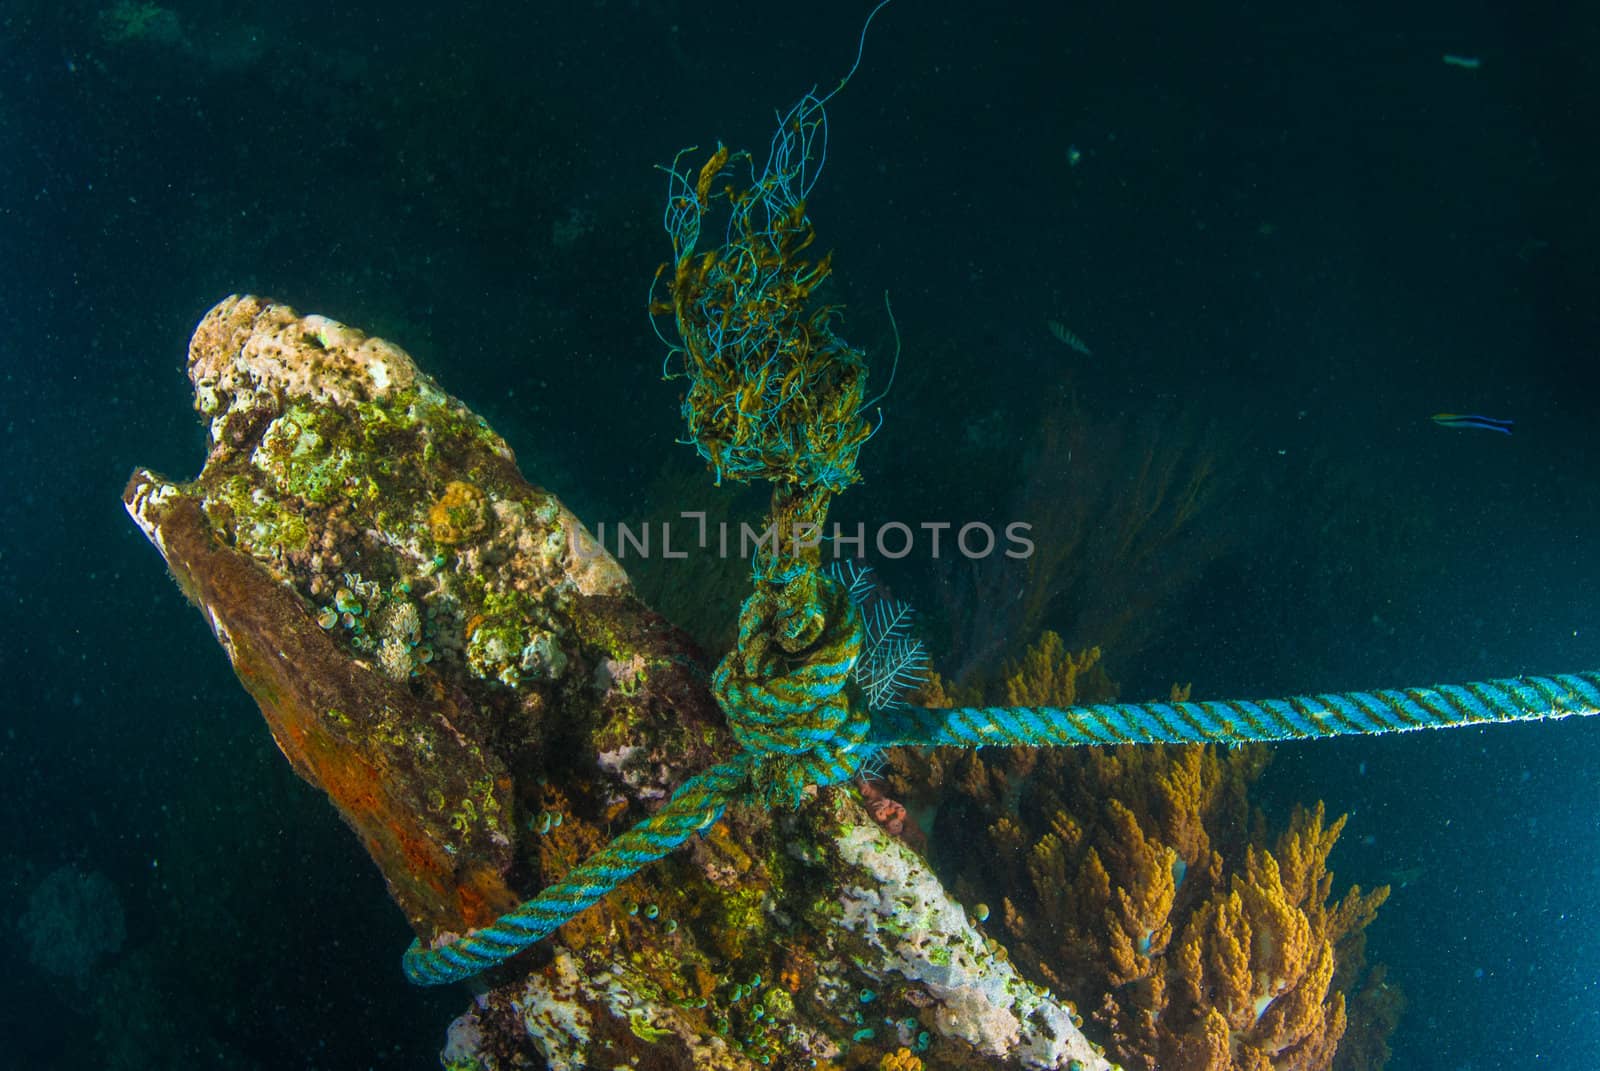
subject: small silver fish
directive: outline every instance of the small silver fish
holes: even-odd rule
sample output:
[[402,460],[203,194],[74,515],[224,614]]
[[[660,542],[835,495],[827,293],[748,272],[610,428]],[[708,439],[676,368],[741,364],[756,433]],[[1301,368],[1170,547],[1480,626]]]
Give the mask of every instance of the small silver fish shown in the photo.
[[1085,342],[1077,335],[1058,321],[1047,318],[1046,325],[1052,336],[1062,343],[1075,351],[1087,356],[1092,356],[1092,352]]

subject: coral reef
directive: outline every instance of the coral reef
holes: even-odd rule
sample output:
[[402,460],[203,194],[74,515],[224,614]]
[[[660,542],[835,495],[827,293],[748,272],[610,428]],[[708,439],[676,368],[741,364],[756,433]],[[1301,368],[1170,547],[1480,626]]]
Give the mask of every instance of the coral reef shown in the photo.
[[[1345,820],[1328,821],[1322,806],[1297,810],[1275,841],[1246,801],[1247,788],[1266,764],[1265,749],[1158,746],[1020,751],[939,757],[895,756],[890,786],[906,792],[922,761],[944,786],[943,796],[920,804],[938,809],[936,845],[964,843],[956,829],[986,828],[987,843],[969,855],[947,849],[937,864],[964,900],[998,903],[998,932],[1024,974],[1082,999],[1111,1054],[1126,1067],[1166,1071],[1327,1071],[1342,1051],[1342,1067],[1380,1068],[1398,1012],[1398,995],[1383,983],[1381,968],[1366,975],[1363,932],[1389,891],[1353,889],[1334,902],[1327,860]],[[1009,702],[1033,706],[1105,701],[1115,690],[1100,671],[1098,649],[1071,653],[1058,635],[1047,633],[1017,661],[1007,665],[996,684]],[[1347,999],[1362,1008],[1358,1029],[1351,1030]],[[1174,688],[1174,702],[1187,698],[1187,690]]]
[[[708,767],[735,747],[711,691],[708,664],[691,642],[637,600],[623,571],[551,493],[524,481],[503,441],[388,342],[257,298],[223,301],[197,328],[189,356],[198,409],[209,423],[209,458],[197,479],[180,484],[141,470],[130,480],[124,503],[207,620],[295,770],[326,793],[358,835],[423,941],[477,927],[571,872],[627,827],[661,807],[688,772]],[[847,785],[800,811],[777,816],[757,802],[735,802],[682,850],[634,876],[545,941],[486,977],[488,987],[450,1033],[450,1067],[650,1065],[656,1067],[869,1066],[904,1049],[926,1067],[1109,1068],[1073,1026],[1069,1007],[1000,957],[919,857],[878,825]]]
[[1040,637],[1037,643],[1027,650],[1019,661],[1006,664],[1003,675],[1004,694],[1008,704],[1019,706],[1071,706],[1080,701],[1080,692],[1086,696],[1110,693],[1114,690],[1104,675],[1099,647],[1090,648],[1075,654],[1068,650],[1060,635],[1047,629]]
[[[899,841],[835,805],[838,834],[827,842],[829,870],[839,875],[842,895],[822,912],[834,925],[818,928],[836,959],[864,963],[892,1002],[874,1010],[884,1024],[895,1027],[900,1043],[923,1034],[891,1011],[921,1009],[920,1020],[949,1042],[963,1042],[977,1060],[1018,1059],[1028,1067],[1098,1066],[1102,1060],[1075,1029],[1072,1009],[1018,973],[1000,947],[976,928],[961,905],[952,900],[926,866]],[[850,1007],[849,993],[841,1000],[819,987],[812,999],[830,1001],[840,1014]]]
[[[412,922],[429,933],[479,924],[517,901],[510,885],[533,863],[511,826],[530,786],[513,777],[508,765],[523,749],[544,750],[561,735],[542,731],[547,710],[559,704],[570,716],[565,733],[605,719],[614,735],[652,710],[639,696],[597,686],[599,666],[638,659],[664,695],[687,691],[686,643],[628,599],[625,575],[551,494],[523,482],[503,441],[418,371],[403,351],[338,324],[250,298],[232,298],[215,308],[197,329],[189,356],[198,409],[210,420],[210,453],[200,478],[184,486],[136,471],[124,496],[130,512],[162,552],[186,593],[204,609],[241,679],[261,703],[280,748],[304,777],[326,790],[367,846]],[[673,706],[680,733],[692,730],[696,707],[688,701]],[[524,758],[533,765],[559,762],[559,752]]]

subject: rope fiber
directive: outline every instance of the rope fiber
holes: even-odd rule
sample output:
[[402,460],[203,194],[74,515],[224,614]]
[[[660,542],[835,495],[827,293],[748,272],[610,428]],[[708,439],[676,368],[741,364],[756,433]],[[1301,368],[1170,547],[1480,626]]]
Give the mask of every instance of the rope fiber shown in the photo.
[[522,951],[720,818],[727,804],[749,789],[770,809],[795,809],[816,789],[845,782],[881,747],[1092,746],[1150,743],[1231,745],[1593,715],[1600,713],[1600,672],[1522,677],[1461,685],[1337,693],[1253,701],[1105,704],[1068,707],[976,707],[945,709],[892,706],[865,712],[846,688],[866,638],[862,612],[845,585],[835,578],[810,570],[773,582],[760,582],[741,610],[739,641],[713,675],[713,689],[744,752],[688,780],[657,813],[641,821],[558,882],[489,925],[464,935],[446,935],[431,948],[414,941],[403,959],[406,976],[415,984],[434,985],[470,978]]

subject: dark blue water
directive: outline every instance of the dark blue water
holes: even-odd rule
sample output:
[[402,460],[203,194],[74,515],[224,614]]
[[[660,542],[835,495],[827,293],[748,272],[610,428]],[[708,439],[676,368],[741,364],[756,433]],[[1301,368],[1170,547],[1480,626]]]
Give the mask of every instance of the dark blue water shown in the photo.
[[[353,837],[281,759],[213,642],[119,506],[121,484],[136,463],[181,477],[198,469],[203,443],[182,372],[187,333],[210,304],[235,290],[262,293],[393,338],[512,441],[526,469],[589,518],[633,516],[678,425],[642,301],[667,251],[660,228],[661,164],[686,144],[765,147],[774,111],[848,68],[865,5],[838,1],[785,10],[723,3],[445,4],[0,3],[0,391],[4,709],[0,913],[9,928],[0,1027],[8,1062],[71,1067],[429,1067],[461,995],[408,989],[397,966],[409,932]],[[1041,423],[1069,389],[1099,428],[1210,427],[1228,493],[1207,521],[1214,544],[1172,560],[1171,580],[1106,575],[1106,589],[1156,594],[1108,662],[1131,699],[1192,679],[1197,699],[1421,683],[1599,668],[1600,276],[1599,17],[1577,4],[1513,12],[1505,5],[1148,5],[1107,14],[1097,5],[898,3],[878,17],[859,73],[834,103],[827,169],[810,206],[850,313],[842,329],[884,358],[889,334],[879,295],[892,290],[905,356],[844,514],[915,521],[1049,510],[1025,492]],[[1409,997],[1391,1066],[1433,1071],[1535,1066],[1585,1071],[1600,1039],[1600,723],[1572,722],[1281,747],[1258,796],[1269,809],[1318,798],[1353,816],[1333,860],[1340,882],[1395,883],[1368,945]],[[123,915],[114,955],[40,952],[24,923],[34,891],[65,865],[67,886]],[[915,557],[882,566],[897,590],[935,601],[932,565]],[[1515,418],[1513,436],[1433,426],[1439,410]],[[1045,619],[1078,643],[1101,642],[1076,603]],[[1047,319],[1083,337],[1092,357],[1058,343]]]

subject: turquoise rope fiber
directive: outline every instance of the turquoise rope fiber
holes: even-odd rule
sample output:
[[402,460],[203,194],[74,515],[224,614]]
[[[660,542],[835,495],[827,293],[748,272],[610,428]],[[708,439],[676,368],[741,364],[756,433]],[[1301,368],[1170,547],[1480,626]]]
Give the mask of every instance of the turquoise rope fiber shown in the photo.
[[1336,693],[1257,701],[1106,704],[1060,708],[1045,707],[924,709],[908,707],[876,715],[870,740],[875,746],[1095,746],[1134,743],[1238,743],[1377,734],[1473,724],[1536,720],[1600,714],[1600,673],[1578,673],[1410,689]]
[[[836,658],[795,669],[794,679],[782,678],[765,688],[747,680],[732,688],[726,663],[717,690],[760,718],[731,716],[750,750],[687,781],[660,811],[636,825],[554,885],[490,925],[428,950],[415,941],[404,956],[405,975],[416,984],[431,985],[467,979],[527,948],[609,893],[645,864],[660,858],[719,819],[728,800],[752,782],[771,779],[763,791],[769,805],[800,803],[799,782],[830,784],[847,778],[874,749],[893,746],[1099,746],[1158,742],[1234,744],[1372,734],[1600,714],[1600,673],[1589,672],[1408,689],[1334,693],[1254,701],[1105,704],[1070,707],[893,708],[873,712],[870,731],[862,737],[859,717],[846,717],[846,732],[838,733],[836,705],[843,671]],[[827,653],[859,652],[860,615],[852,612],[840,625]],[[794,738],[778,729],[780,710],[813,727]],[[830,710],[831,728],[818,732],[817,709]]]
[[[865,628],[862,615],[839,579],[816,574],[810,596],[797,600],[798,612],[774,594],[788,585],[771,585],[746,600],[741,610],[738,645],[713,673],[712,689],[736,739],[756,758],[751,780],[757,793],[769,807],[792,809],[801,805],[808,789],[840,783],[854,776],[869,753],[865,743],[871,728],[867,713],[851,702],[846,687],[863,650]],[[802,653],[791,655],[767,639],[820,616],[828,622]]]
[[660,810],[621,835],[558,882],[489,925],[429,949],[414,940],[402,959],[407,980],[420,985],[437,985],[466,979],[523,951],[605,896],[641,867],[671,852],[695,833],[710,827],[720,818],[728,799],[748,781],[753,758],[748,753],[709,769],[685,782]]
[[713,675],[713,691],[745,749],[739,756],[688,780],[659,811],[635,825],[559,881],[486,926],[426,947],[414,940],[402,959],[406,977],[415,984],[434,985],[467,979],[523,951],[614,890],[645,865],[660,858],[720,819],[727,802],[747,787],[770,807],[798,807],[809,786],[837,784],[855,775],[868,751],[863,745],[870,728],[867,716],[853,709],[844,689],[863,646],[863,618],[838,580],[817,575],[813,598],[796,617],[805,620],[827,608],[829,622],[805,653],[791,656],[776,653],[763,640],[772,634],[781,607],[767,594],[752,595],[741,610],[740,641]]

